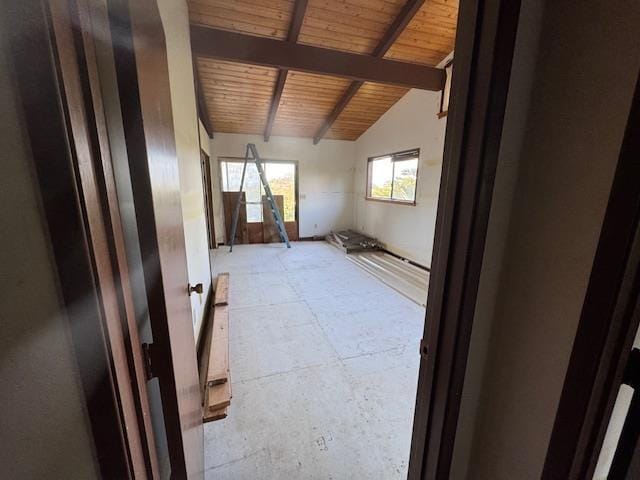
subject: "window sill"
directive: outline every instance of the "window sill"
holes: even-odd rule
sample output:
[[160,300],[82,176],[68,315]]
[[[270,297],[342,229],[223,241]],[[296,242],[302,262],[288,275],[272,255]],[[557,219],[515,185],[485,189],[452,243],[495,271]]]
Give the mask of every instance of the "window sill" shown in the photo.
[[409,206],[416,206],[416,201],[404,201],[400,200],[382,199],[375,198],[369,197],[365,197],[365,200],[368,201],[383,203],[400,205]]

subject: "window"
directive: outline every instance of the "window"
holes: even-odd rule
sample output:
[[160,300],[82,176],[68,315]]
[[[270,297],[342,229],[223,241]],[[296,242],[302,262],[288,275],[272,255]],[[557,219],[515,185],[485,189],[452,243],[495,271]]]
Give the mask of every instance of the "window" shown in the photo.
[[388,155],[368,158],[368,166],[367,199],[393,202],[416,205],[416,192],[419,149],[409,150]]
[[[273,161],[263,161],[263,166],[267,180],[274,195],[282,195],[284,203],[284,222],[290,222],[296,221],[296,166],[295,162]],[[248,161],[243,188],[247,200],[246,210],[248,223],[263,222],[263,208],[261,202],[264,191],[254,161]],[[222,176],[222,185],[223,191],[239,191],[244,159],[221,159],[220,163]]]

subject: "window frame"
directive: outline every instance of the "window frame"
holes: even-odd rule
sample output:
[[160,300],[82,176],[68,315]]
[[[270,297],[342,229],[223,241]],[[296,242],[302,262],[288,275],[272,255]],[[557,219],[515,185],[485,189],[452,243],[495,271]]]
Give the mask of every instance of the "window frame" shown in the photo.
[[[386,154],[372,156],[367,158],[365,196],[365,200],[369,201],[396,204],[401,205],[416,206],[417,204],[418,183],[420,160],[420,148],[414,148]],[[415,152],[415,158],[417,159],[416,176],[416,185],[413,200],[405,200],[393,199],[393,186],[395,174],[395,161],[393,161],[393,157],[404,155]],[[391,188],[391,194],[390,198],[381,198],[373,197],[371,193],[372,185],[372,177],[371,173],[372,169],[372,163],[375,161],[387,157],[392,157],[392,162],[393,166],[391,178],[392,179]]]
[[[283,218],[285,224],[296,222],[299,231],[299,205],[300,201],[299,194],[299,160],[270,159],[262,158],[262,164],[271,163],[290,164],[294,165],[294,193],[295,197],[294,220],[290,220],[288,221]],[[223,162],[244,164],[245,157],[223,156],[217,157],[218,165],[220,191],[221,195],[224,191],[224,180],[222,172],[222,164]],[[250,223],[261,223],[264,219],[260,222],[247,222]],[[252,163],[251,158],[248,163]]]

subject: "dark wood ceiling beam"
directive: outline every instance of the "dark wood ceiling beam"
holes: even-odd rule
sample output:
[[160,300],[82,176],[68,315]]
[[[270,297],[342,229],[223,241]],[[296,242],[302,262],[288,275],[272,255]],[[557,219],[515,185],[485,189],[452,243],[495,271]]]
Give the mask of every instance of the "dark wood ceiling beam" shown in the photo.
[[[266,143],[269,140],[273,126],[288,73],[287,69],[280,69],[276,82],[273,93],[266,125],[264,133],[264,139]],[[296,0],[293,11],[292,18],[287,38],[287,42],[296,43],[300,32],[306,11],[308,0]]]
[[248,35],[202,26],[191,25],[191,41],[194,54],[210,58],[324,75],[343,77],[357,80],[436,91],[442,90],[444,82],[444,70],[433,67],[379,58],[307,45],[289,43],[285,41]]
[[[408,0],[403,7],[401,11],[387,30],[372,53],[372,57],[382,58],[387,52],[425,2],[425,0]],[[360,81],[354,81],[347,89],[314,137],[313,143],[317,144],[331,127],[341,113],[358,91],[364,82]]]

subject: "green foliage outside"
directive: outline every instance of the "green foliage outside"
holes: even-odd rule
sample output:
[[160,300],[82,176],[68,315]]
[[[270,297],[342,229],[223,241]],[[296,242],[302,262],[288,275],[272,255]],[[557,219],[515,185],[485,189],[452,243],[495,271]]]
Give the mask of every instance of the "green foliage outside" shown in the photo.
[[[415,198],[416,182],[417,168],[413,167],[409,168],[403,168],[399,173],[396,173],[395,179],[393,182],[393,199],[400,200],[413,201]],[[392,179],[390,179],[381,185],[372,185],[371,192],[372,197],[376,198],[391,199],[392,191]]]
[[293,174],[284,176],[269,179],[269,185],[274,195],[282,195],[284,202],[284,221],[295,221],[295,191]]

